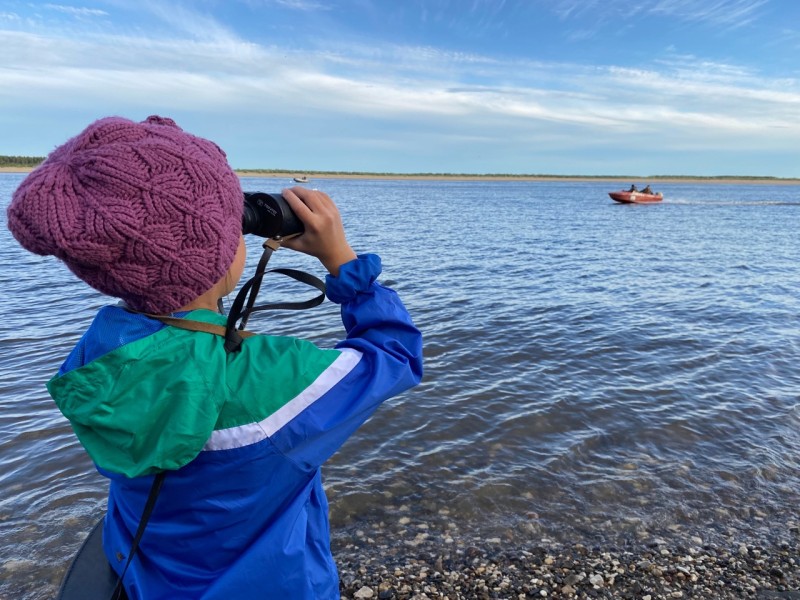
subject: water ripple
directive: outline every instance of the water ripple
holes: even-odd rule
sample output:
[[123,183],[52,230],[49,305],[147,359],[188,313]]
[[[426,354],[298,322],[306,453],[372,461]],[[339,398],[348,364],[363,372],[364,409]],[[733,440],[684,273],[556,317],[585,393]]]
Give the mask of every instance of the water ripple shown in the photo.
[[[402,504],[413,505],[417,518],[436,524],[443,514],[463,531],[569,540],[637,537],[669,527],[701,527],[707,540],[717,531],[765,527],[763,516],[792,514],[800,502],[800,256],[795,224],[800,187],[666,184],[664,206],[627,207],[610,204],[600,184],[560,182],[411,182],[330,180],[316,183],[337,198],[355,250],[380,252],[384,265],[383,280],[399,291],[425,336],[426,375],[421,386],[390,401],[347,443],[324,470],[334,531],[371,519],[391,521]],[[0,277],[8,294],[0,344],[0,518],[3,582],[0,593],[29,600],[50,597],[66,561],[103,508],[106,487],[43,388],[106,298],[81,285],[56,261],[24,253],[2,225],[0,229],[0,258],[7,267]],[[327,303],[311,312],[256,314],[249,325],[255,330],[303,337],[330,346],[341,336],[337,306]],[[276,278],[264,285],[264,300],[293,299],[298,289]],[[313,259],[281,251],[274,263],[320,273]],[[4,208],[20,176],[0,175],[0,207]],[[248,189],[273,190],[274,180],[249,179]],[[259,255],[258,240],[248,239],[250,271]]]

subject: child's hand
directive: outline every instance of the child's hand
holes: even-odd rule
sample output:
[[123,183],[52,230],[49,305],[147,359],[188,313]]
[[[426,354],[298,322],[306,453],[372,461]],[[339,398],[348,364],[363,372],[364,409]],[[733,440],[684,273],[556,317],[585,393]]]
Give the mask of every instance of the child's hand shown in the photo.
[[331,275],[337,276],[341,265],[356,258],[356,254],[348,244],[339,212],[336,206],[329,196],[323,192],[297,186],[290,189],[283,189],[282,195],[305,227],[304,233],[299,236],[282,241],[283,246],[318,258]]

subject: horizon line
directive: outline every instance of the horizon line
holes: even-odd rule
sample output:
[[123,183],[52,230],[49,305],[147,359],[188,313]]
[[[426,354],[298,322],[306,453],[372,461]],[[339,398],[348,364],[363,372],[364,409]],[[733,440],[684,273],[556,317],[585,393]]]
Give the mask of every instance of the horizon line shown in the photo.
[[[315,176],[350,177],[448,179],[505,179],[564,180],[610,180],[639,181],[726,181],[800,182],[800,177],[784,177],[765,175],[686,175],[664,174],[653,175],[623,174],[586,175],[580,174],[516,173],[480,173],[432,172],[386,172],[331,170],[315,170],[264,168],[241,168],[231,167],[238,175],[251,176],[263,175],[267,176],[296,178]],[[0,155],[0,172],[29,172],[36,168],[45,158]],[[13,164],[15,161],[3,159],[27,159],[26,164]]]

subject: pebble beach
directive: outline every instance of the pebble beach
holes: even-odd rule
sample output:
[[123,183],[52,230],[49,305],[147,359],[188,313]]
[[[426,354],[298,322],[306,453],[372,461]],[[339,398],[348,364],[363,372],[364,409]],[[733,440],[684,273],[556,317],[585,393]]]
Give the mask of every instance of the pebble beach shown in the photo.
[[611,599],[663,600],[688,598],[707,599],[800,600],[800,521],[789,520],[774,539],[757,541],[720,537],[718,541],[708,542],[698,533],[677,537],[654,537],[619,546],[588,546],[581,543],[570,544],[509,542],[501,538],[462,539],[448,532],[438,533],[424,523],[414,523],[407,517],[401,517],[396,525],[388,528],[382,523],[365,530],[354,530],[334,543],[334,553],[339,568],[341,597],[346,599],[413,600],[444,598],[451,600],[526,599]]

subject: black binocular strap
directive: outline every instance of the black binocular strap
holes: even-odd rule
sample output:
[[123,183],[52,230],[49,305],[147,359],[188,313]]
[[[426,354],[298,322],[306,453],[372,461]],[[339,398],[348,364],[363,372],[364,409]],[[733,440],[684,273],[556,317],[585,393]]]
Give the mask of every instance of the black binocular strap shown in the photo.
[[[238,351],[242,342],[244,328],[251,314],[258,311],[283,309],[294,310],[300,310],[314,307],[322,303],[325,297],[325,284],[319,279],[307,273],[293,269],[281,268],[266,270],[266,266],[273,252],[280,248],[281,240],[269,239],[263,243],[264,251],[260,259],[254,276],[244,284],[238,293],[228,314],[225,335],[225,350],[229,353]],[[269,272],[279,273],[318,289],[321,293],[317,296],[306,301],[269,303],[258,306],[254,306],[264,275]],[[241,318],[241,323],[237,328],[237,323]]]
[[[250,280],[252,283],[252,290],[248,296],[246,308],[241,313],[242,322],[237,329],[244,330],[256,298],[260,290],[260,286],[266,271],[266,266],[272,254],[280,248],[281,240],[271,239],[266,239],[262,246],[264,250],[257,266],[254,277]],[[237,312],[241,310],[239,306]],[[231,313],[234,312],[232,308]]]
[[143,512],[128,555],[127,561],[112,593],[111,600],[120,600],[124,591],[123,584],[123,579],[136,553],[147,524],[152,513],[166,474],[166,472],[162,471],[155,475],[150,490]]
[[[243,340],[258,334],[254,332],[236,328],[237,315],[240,315],[246,294],[252,288],[252,279],[242,287],[229,314],[226,327],[201,321],[149,313],[140,313],[171,326],[191,331],[202,332],[217,335],[225,338],[225,350],[229,353],[237,351]],[[292,269],[277,268],[269,271],[282,274],[320,290],[320,295],[305,301],[287,302],[279,302],[261,305],[250,308],[248,314],[265,310],[292,309],[297,310],[315,307],[324,301],[325,288],[324,283],[315,277],[304,272]],[[126,309],[132,312],[138,312],[131,309]]]
[[[176,317],[159,315],[148,313],[140,313],[169,325],[187,330],[208,333],[221,336],[225,339],[224,348],[227,353],[237,352],[240,348],[243,340],[257,334],[243,329],[251,313],[267,310],[299,310],[316,307],[324,301],[326,288],[324,282],[314,276],[299,270],[286,268],[264,269],[271,255],[281,244],[276,240],[268,240],[264,244],[265,250],[259,262],[256,274],[241,287],[228,314],[225,327],[209,323]],[[319,295],[305,301],[277,302],[254,306],[256,297],[265,274],[271,272],[278,273],[315,288],[320,291]],[[140,312],[127,307],[130,312]],[[241,319],[241,323],[237,328],[237,322]]]

